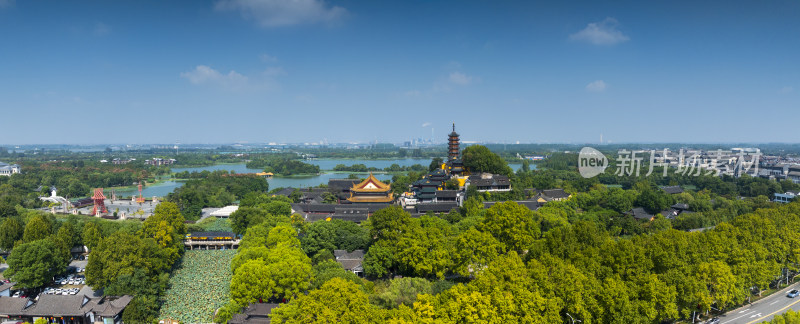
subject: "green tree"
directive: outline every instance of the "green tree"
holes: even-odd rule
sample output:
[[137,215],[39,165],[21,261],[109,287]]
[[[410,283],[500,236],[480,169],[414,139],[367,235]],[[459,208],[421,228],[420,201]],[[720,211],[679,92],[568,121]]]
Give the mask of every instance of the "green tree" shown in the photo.
[[97,247],[102,239],[102,233],[99,226],[96,222],[89,222],[84,225],[84,229],[82,235],[84,245],[91,249],[93,249]]
[[269,278],[269,270],[264,262],[259,260],[249,260],[242,264],[233,276],[230,289],[232,301],[238,304],[243,305],[269,300],[272,296],[272,292],[275,282]]
[[56,235],[56,242],[59,247],[69,253],[72,247],[76,246],[79,243],[80,237],[78,236],[74,226],[69,222],[65,222],[59,229]]
[[54,276],[64,271],[68,264],[69,260],[53,241],[44,239],[22,244],[13,249],[7,261],[9,267],[4,274],[16,282],[17,288],[34,288],[41,287],[49,283]]
[[23,240],[28,243],[38,240],[44,239],[50,236],[53,232],[52,225],[43,215],[39,214],[30,219],[26,225],[23,236]]
[[380,243],[373,244],[369,249],[364,258],[363,265],[366,276],[373,278],[379,278],[384,277],[390,274],[394,268],[395,263],[395,259],[393,251],[391,248],[384,246]]
[[240,207],[230,215],[231,222],[231,226],[234,232],[241,235],[245,233],[248,228],[259,224],[267,218],[268,214],[265,210],[255,207]]
[[291,216],[291,207],[290,203],[283,201],[272,201],[264,205],[261,205],[267,213],[272,215],[287,216]]
[[297,232],[294,227],[289,224],[279,224],[270,230],[267,237],[266,244],[268,248],[273,248],[280,244],[285,244],[290,246],[299,247],[301,243],[297,237]]
[[8,203],[0,203],[0,217],[6,217],[10,218],[13,217],[18,216],[18,213],[16,208],[12,205]]
[[16,217],[11,217],[3,220],[2,224],[0,224],[0,249],[10,251],[13,247],[16,242],[23,239],[24,229],[22,222]]
[[387,309],[395,308],[401,305],[405,305],[411,307],[416,300],[418,294],[432,294],[432,283],[422,278],[405,277],[391,280],[388,287],[375,295],[375,303],[380,306]]
[[478,272],[484,268],[499,255],[505,254],[506,250],[504,245],[488,233],[479,231],[474,228],[470,228],[458,236],[455,241],[454,257],[454,270],[463,276],[469,276],[474,272]]
[[153,277],[170,268],[172,264],[168,262],[169,256],[153,239],[145,238],[119,231],[101,240],[98,246],[93,250],[86,269],[87,284],[96,289],[103,289],[115,282],[119,276],[135,273],[138,268],[144,270],[149,276]]
[[363,286],[365,282],[355,274],[344,269],[339,263],[334,260],[324,260],[313,266],[314,278],[309,289],[313,290],[319,288],[328,281],[334,278],[341,278]]
[[407,228],[408,225],[411,221],[411,215],[398,206],[391,206],[375,212],[369,219],[367,225],[370,230],[370,236],[377,240],[397,240]]
[[440,157],[436,157],[434,158],[433,158],[428,168],[428,171],[433,171],[437,169],[441,168],[441,166],[444,162],[442,158]]
[[533,218],[533,213],[526,207],[511,201],[501,203],[495,204],[487,210],[481,227],[485,231],[490,233],[502,243],[510,250],[521,252],[530,248],[534,240],[540,236],[540,231],[538,225]]
[[159,314],[160,305],[157,296],[151,295],[139,295],[134,297],[132,301],[128,305],[123,312],[122,317],[123,322],[128,323],[144,323],[153,322]]
[[231,272],[236,273],[237,269],[241,266],[248,261],[253,260],[260,260],[264,262],[268,259],[269,253],[269,249],[264,246],[257,246],[244,249],[240,248],[234,257],[231,262]]
[[355,283],[339,278],[334,278],[327,282],[319,289],[311,291],[308,295],[303,295],[272,311],[272,320],[278,323],[366,323],[379,322],[373,306],[369,302],[368,297]]
[[151,224],[156,224],[162,221],[166,221],[174,230],[178,236],[182,236],[186,234],[185,219],[181,213],[179,208],[174,202],[161,202],[155,207],[153,216],[152,216],[147,219],[154,218],[157,220]]
[[510,176],[513,172],[511,168],[507,165],[506,161],[496,154],[492,152],[484,146],[480,145],[473,145],[463,149],[462,158],[464,165],[470,172],[475,173],[485,172]]

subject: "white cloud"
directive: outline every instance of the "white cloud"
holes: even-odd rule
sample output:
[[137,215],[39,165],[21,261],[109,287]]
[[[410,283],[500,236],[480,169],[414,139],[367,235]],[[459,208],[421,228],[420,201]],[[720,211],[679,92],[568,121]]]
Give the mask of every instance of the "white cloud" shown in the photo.
[[586,28],[576,33],[569,36],[571,40],[580,41],[596,45],[613,45],[624,42],[629,40],[630,38],[617,29],[618,23],[616,19],[608,17],[604,21],[593,23],[589,23]]
[[431,126],[431,123],[429,122],[424,122],[422,125],[423,128],[430,126]]
[[272,77],[285,75],[287,74],[282,67],[269,67],[264,71],[264,75],[267,76]]
[[590,83],[586,86],[586,90],[592,92],[604,92],[608,86],[603,80],[597,80]]
[[240,88],[247,85],[248,81],[247,77],[232,70],[227,74],[222,74],[219,72],[208,66],[203,65],[199,65],[193,70],[179,74],[193,84],[199,85],[204,84],[215,84],[230,88]]
[[451,72],[449,76],[449,81],[455,84],[460,85],[467,85],[471,83],[472,82],[474,78],[463,73],[459,72]]
[[10,7],[14,5],[15,4],[15,0],[0,0],[0,8]]
[[111,27],[101,22],[98,22],[95,26],[93,30],[93,34],[96,36],[105,36],[110,34],[112,30]]
[[321,0],[220,0],[215,4],[215,9],[221,11],[239,11],[244,18],[253,20],[262,27],[275,27],[319,23],[334,23],[344,18],[347,14],[347,10],[341,7],[335,6],[328,6]]
[[277,62],[277,57],[266,54],[262,54],[258,57],[264,62],[269,62],[267,63],[273,62]]
[[794,90],[792,86],[785,86],[779,90],[781,91],[779,92],[784,93],[790,93],[794,91]]

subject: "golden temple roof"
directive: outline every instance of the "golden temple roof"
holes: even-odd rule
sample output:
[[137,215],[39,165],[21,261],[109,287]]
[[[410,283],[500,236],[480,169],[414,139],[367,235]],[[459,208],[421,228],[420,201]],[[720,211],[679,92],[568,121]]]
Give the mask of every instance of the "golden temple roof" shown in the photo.
[[383,183],[374,177],[372,173],[370,173],[369,177],[360,183],[354,185],[350,190],[352,192],[386,192],[391,190],[391,185]]

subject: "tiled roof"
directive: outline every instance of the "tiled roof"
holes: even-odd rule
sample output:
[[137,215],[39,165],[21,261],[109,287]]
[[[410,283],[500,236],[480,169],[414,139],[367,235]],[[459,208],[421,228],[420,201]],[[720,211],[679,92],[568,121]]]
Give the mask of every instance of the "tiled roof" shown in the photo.
[[280,306],[280,304],[268,303],[258,303],[254,304],[251,304],[244,309],[241,314],[234,314],[228,322],[230,324],[268,324],[272,321],[269,316],[272,310]]
[[667,186],[660,188],[664,191],[669,194],[675,194],[682,193],[683,191],[683,189],[679,186]]
[[19,298],[3,296],[0,299],[0,315],[23,315],[23,309],[28,301],[28,298]]
[[637,207],[625,213],[631,215],[635,218],[638,219],[644,219],[649,220],[653,218],[653,215],[649,214],[643,209],[645,208]]
[[354,250],[351,252],[346,251],[348,250],[334,250],[334,256],[335,256],[337,260],[362,260],[364,257],[364,250],[360,249],[356,249],[358,250]]
[[455,202],[443,202],[439,203],[422,203],[416,205],[416,211],[420,213],[433,212],[449,213],[453,209],[458,208],[458,204]]
[[436,192],[436,197],[439,198],[456,198],[457,196],[458,191],[456,190],[442,190]]
[[4,291],[13,287],[15,283],[13,282],[9,283],[4,283],[0,284],[0,292]]
[[543,195],[553,199],[558,199],[567,198],[571,196],[562,189],[550,189],[548,190],[543,190],[542,193]]

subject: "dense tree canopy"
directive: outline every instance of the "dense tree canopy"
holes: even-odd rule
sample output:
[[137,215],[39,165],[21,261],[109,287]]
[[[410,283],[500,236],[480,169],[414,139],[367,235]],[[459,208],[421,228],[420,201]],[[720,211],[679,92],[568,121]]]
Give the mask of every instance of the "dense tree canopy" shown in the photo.
[[512,175],[512,170],[508,165],[505,160],[482,145],[473,145],[463,149],[462,156],[463,164],[470,172],[475,173],[485,172],[489,173],[505,175]]
[[14,248],[7,261],[9,267],[3,275],[11,277],[16,283],[17,288],[36,288],[41,287],[49,283],[55,275],[62,273],[66,268],[70,259],[69,251],[59,248],[52,240],[42,239],[22,244]]

